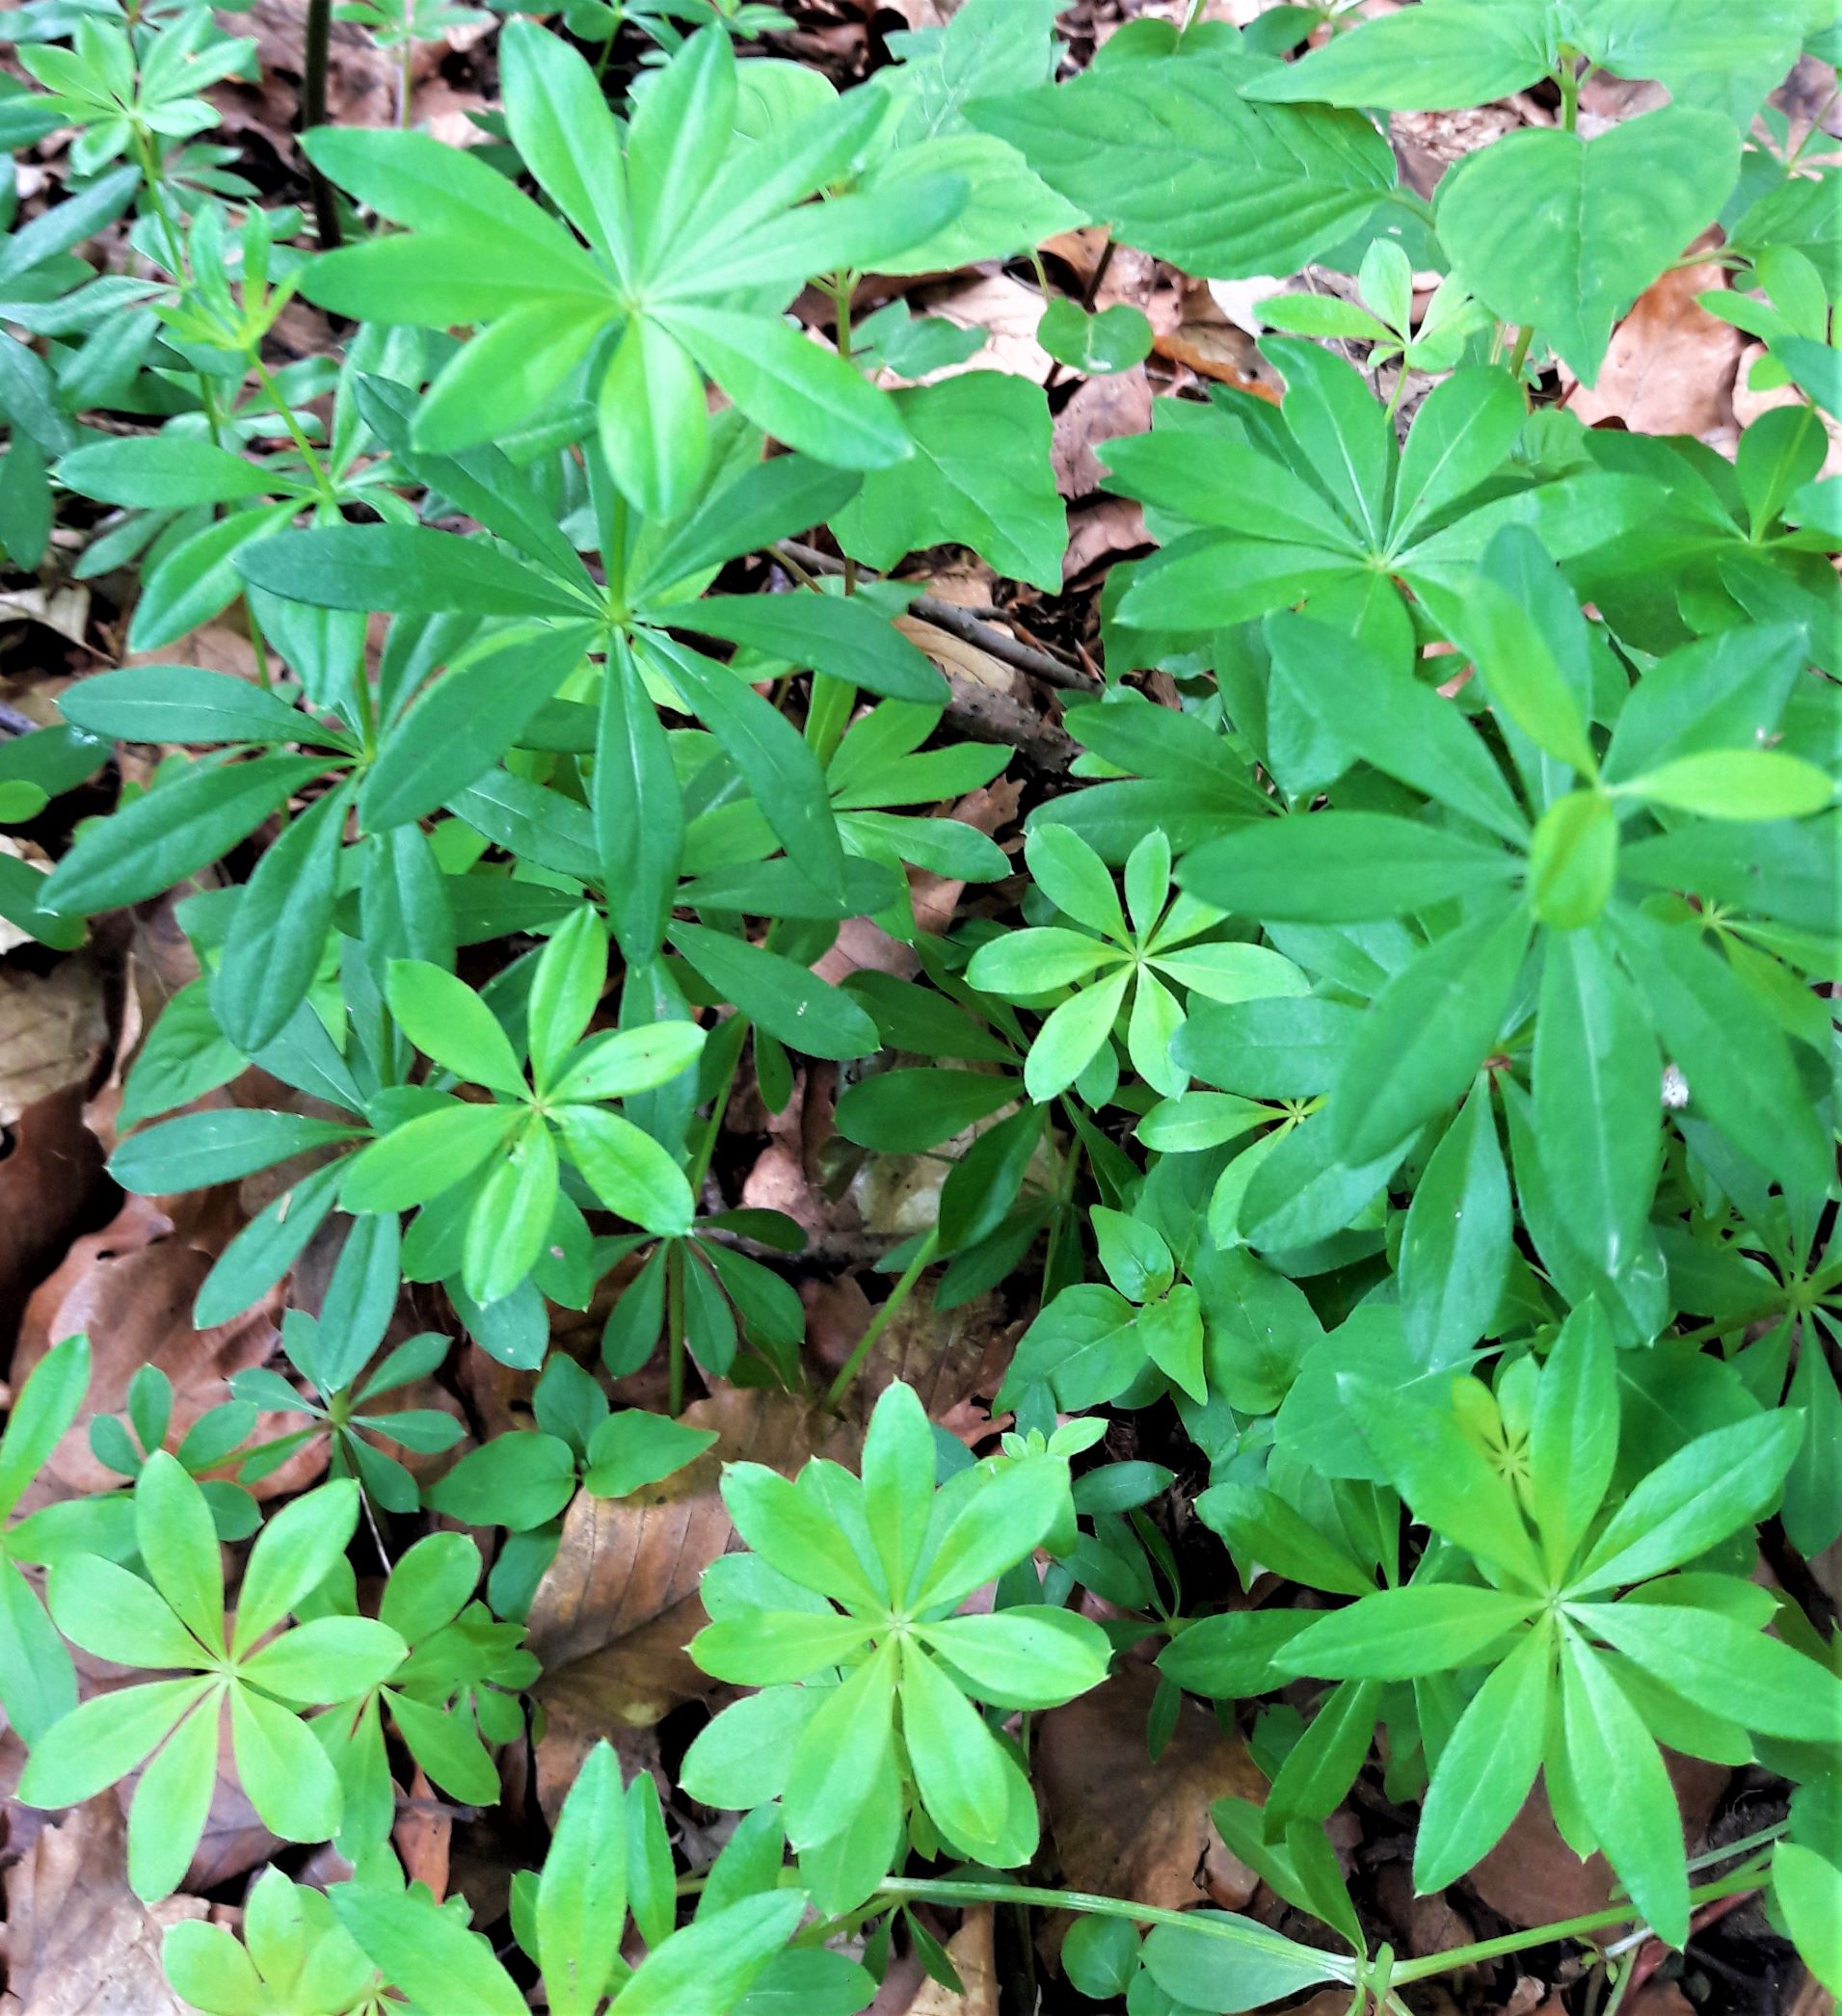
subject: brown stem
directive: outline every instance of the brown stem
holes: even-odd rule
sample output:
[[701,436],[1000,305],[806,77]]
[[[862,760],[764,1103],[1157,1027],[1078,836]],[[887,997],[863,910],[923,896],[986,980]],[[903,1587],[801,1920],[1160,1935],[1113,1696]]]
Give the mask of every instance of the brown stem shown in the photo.
[[[308,0],[306,17],[301,109],[302,131],[325,124],[327,119],[326,87],[329,62],[332,0]],[[315,166],[307,160],[306,169],[314,207],[321,248],[334,250],[342,243],[342,231],[334,191]]]
[[[1092,692],[1094,685],[1081,671],[1044,651],[1019,642],[1008,633],[971,615],[955,605],[922,594],[910,604],[911,613],[1009,665],[1064,689]],[[775,550],[813,572],[843,573],[843,563],[819,550],[795,542],[781,541]]]

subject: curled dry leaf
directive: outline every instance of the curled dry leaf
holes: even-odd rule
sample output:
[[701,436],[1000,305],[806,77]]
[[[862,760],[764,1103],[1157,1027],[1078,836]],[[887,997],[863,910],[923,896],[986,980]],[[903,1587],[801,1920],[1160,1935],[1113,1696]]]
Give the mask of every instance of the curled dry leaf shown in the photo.
[[1231,1910],[1244,1905],[1256,1888],[1253,1872],[1228,1852],[1209,1817],[1213,1802],[1229,1796],[1263,1801],[1268,1785],[1239,1737],[1225,1735],[1210,1711],[1186,1697],[1170,1738],[1156,1764],[1148,1756],[1145,1731],[1158,1679],[1149,1667],[1129,1662],[1104,1686],[1044,1715],[1039,1725],[1039,1782],[1066,1887],[1134,1899],[1168,1910],[1208,1901]]
[[60,1824],[43,1827],[31,1850],[6,1876],[7,1914],[3,1937],[8,1984],[0,2016],[187,2016],[187,2009],[166,1983],[159,1953],[167,1925],[209,1915],[202,1899],[178,1895],[150,1909],[129,1891],[125,1871],[125,1826],[116,1795],[107,1792],[71,1811]]
[[552,1817],[594,1740],[617,1731],[648,1728],[682,1702],[706,1696],[715,1684],[691,1661],[683,1649],[706,1620],[698,1590],[704,1569],[731,1547],[733,1527],[716,1487],[723,1462],[753,1461],[790,1472],[814,1454],[846,1461],[859,1444],[859,1432],[783,1393],[726,1388],[685,1410],[685,1423],[717,1431],[719,1440],[695,1463],[656,1486],[616,1501],[578,1492],[566,1512],[557,1557],[540,1583],[529,1613],[529,1645],[545,1669],[535,1690],[548,1723],[538,1748],[538,1791],[545,1808]]

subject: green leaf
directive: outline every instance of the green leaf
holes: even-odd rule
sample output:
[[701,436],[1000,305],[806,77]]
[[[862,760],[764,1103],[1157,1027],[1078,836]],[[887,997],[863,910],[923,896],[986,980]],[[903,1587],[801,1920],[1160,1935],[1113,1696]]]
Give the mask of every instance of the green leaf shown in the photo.
[[1608,1277],[1616,1277],[1646,1235],[1660,1160],[1659,1060],[1648,1021],[1631,986],[1593,932],[1578,930],[1548,935],[1535,1033],[1533,1084],[1538,1152],[1550,1178],[1555,1204],[1576,1244]]
[[[527,1007],[528,1046],[535,1083],[548,1088],[558,1066],[582,1037],[606,986],[608,938],[596,909],[583,904],[552,935],[536,964]],[[702,1046],[700,1032],[691,1053]]]
[[804,1055],[844,1059],[871,1054],[881,1046],[874,1022],[854,998],[781,954],[698,924],[672,922],[671,942],[704,979],[777,1039]]
[[[539,1260],[556,1209],[559,1158],[553,1136],[544,1119],[535,1115],[512,1138],[506,1156],[492,1169],[469,1212],[463,1245],[462,1277],[467,1294],[482,1307],[496,1303],[516,1290]],[[593,1109],[566,1108],[565,1113]]]
[[17,1796],[24,1805],[51,1809],[81,1804],[138,1767],[187,1712],[214,1689],[213,1679],[188,1677],[126,1687],[91,1697],[46,1730],[33,1748],[19,1782]]
[[921,1637],[969,1681],[979,1699],[1017,1709],[1045,1709],[1061,1705],[1104,1681],[1111,1653],[1105,1634],[1092,1620],[1052,1606],[1023,1605],[985,1615],[949,1618],[921,1629]]
[[116,739],[152,743],[334,743],[336,735],[286,702],[232,675],[187,666],[164,665],[96,674],[75,683],[59,696],[59,709],[67,723],[87,732]]
[[1782,1031],[1729,966],[1700,942],[1698,924],[1664,922],[1634,912],[1617,917],[1620,947],[1668,1052],[1686,1077],[1695,1112],[1707,1116],[1743,1153],[1782,1180],[1821,1196],[1833,1181],[1833,1148],[1829,1128],[1818,1119]]
[[1414,1885],[1422,1896],[1442,1890],[1470,1870],[1502,1837],[1527,1799],[1541,1763],[1554,1683],[1553,1636],[1550,1628],[1540,1624],[1521,1637],[1511,1655],[1491,1672],[1452,1730],[1433,1770],[1415,1839]]
[[811,668],[889,698],[922,705],[942,705],[948,696],[945,680],[921,651],[897,631],[885,616],[860,599],[804,591],[780,596],[707,597],[679,618],[684,624],[795,665]]
[[1440,185],[1435,208],[1440,239],[1461,282],[1502,321],[1535,327],[1587,385],[1594,385],[1615,318],[1721,210],[1739,170],[1738,136],[1729,120],[1717,114],[1672,105],[1616,125],[1588,142],[1560,128],[1527,129],[1468,157]]
[[748,1897],[672,1934],[652,1952],[608,2006],[607,2016],[730,2016],[755,1980],[785,1947],[809,1905],[804,1891],[781,1890]]
[[390,727],[364,782],[358,806],[366,831],[381,832],[421,819],[491,770],[582,660],[586,632],[580,626],[565,624],[491,635],[454,657],[445,675],[425,690]]
[[1328,1678],[1400,1681],[1474,1664],[1492,1644],[1531,1618],[1534,1601],[1527,1597],[1455,1584],[1426,1582],[1377,1592],[1311,1624],[1275,1654],[1275,1664],[1284,1670]]
[[601,689],[591,796],[596,844],[615,934],[628,967],[640,966],[656,953],[663,939],[678,885],[684,831],[683,800],[666,733],[642,681],[626,637],[617,634],[610,645]]
[[1407,1210],[1398,1262],[1398,1280],[1402,1319],[1410,1346],[1427,1365],[1453,1362],[1491,1329],[1509,1263],[1512,1235],[1510,1195],[1486,1080],[1478,1080],[1429,1159]]
[[971,1846],[997,1843],[1002,1836],[1009,1801],[1004,1754],[966,1697],[943,1675],[933,1661],[911,1644],[903,1646],[901,1661],[901,1704],[903,1739],[920,1796],[930,1816],[956,1841]]
[[393,1629],[368,1617],[322,1616],[284,1632],[243,1660],[241,1671],[249,1681],[291,1705],[323,1705],[354,1699],[388,1679],[402,1663],[410,1648]]
[[599,1106],[571,1104],[554,1111],[570,1157],[606,1206],[649,1231],[667,1236],[681,1236],[689,1231],[696,1207],[688,1183],[675,1159],[649,1134],[630,1122]]
[[847,469],[880,469],[906,459],[914,448],[894,402],[834,353],[820,348],[782,320],[690,303],[675,303],[658,313],[661,322],[751,420],[787,445]]
[[211,1009],[226,1037],[246,1054],[254,1055],[276,1040],[304,1002],[320,965],[332,926],[350,790],[348,786],[328,792],[292,822],[262,855],[241,893],[211,986]]
[[217,1700],[211,1698],[193,1710],[169,1737],[143,1773],[130,1806],[127,1859],[129,1886],[146,1901],[159,1900],[179,1888],[200,1842],[217,1784],[220,1722]]
[[1536,1389],[1529,1444],[1529,1503],[1550,1575],[1562,1575],[1602,1502],[1613,1474],[1618,1441],[1618,1401],[1613,1335],[1598,1303],[1590,1300],[1570,1313],[1543,1366]]
[[1538,1589],[1544,1584],[1541,1567],[1512,1489],[1462,1431],[1449,1403],[1388,1392],[1345,1373],[1338,1380],[1365,1439],[1416,1518],[1482,1560],[1488,1561],[1524,1588]]
[[1825,809],[1834,797],[1834,786],[1825,772],[1812,763],[1777,749],[1706,750],[1680,756],[1627,782],[1620,789],[1647,802],[1711,817],[1749,821],[1798,817]]
[[355,1213],[403,1210],[426,1202],[464,1180],[503,1145],[518,1116],[504,1106],[457,1102],[419,1116],[390,1130],[345,1163],[339,1193],[339,1207]]
[[1022,378],[980,369],[895,394],[893,401],[915,444],[911,458],[867,474],[857,496],[834,515],[832,527],[845,552],[874,568],[888,570],[909,552],[948,542],[971,545],[998,570],[1051,592],[1058,591],[1068,524],[1050,461],[1051,419],[1042,388]]
[[1154,338],[1151,325],[1141,310],[1126,303],[1117,303],[1094,315],[1067,297],[1054,297],[1046,306],[1037,327],[1037,342],[1055,361],[1083,374],[1106,375],[1130,369],[1149,356]]
[[619,135],[601,86],[588,63],[562,38],[516,16],[504,24],[498,46],[507,121],[518,154],[573,225],[608,256],[617,271],[626,270],[630,251],[627,199]]
[[1642,1580],[1693,1559],[1765,1514],[1775,1501],[1798,1447],[1802,1424],[1793,1415],[1761,1414],[1697,1437],[1638,1483],[1598,1538],[1569,1591],[1577,1596]]
[[15,1395],[0,1443],[0,1518],[10,1514],[80,1412],[90,1379],[92,1357],[88,1336],[78,1334],[65,1337],[39,1362]]
[[1287,1998],[1319,1982],[1347,1980],[1347,1968],[1332,1955],[1295,1943],[1247,1918],[1207,1910],[1195,1912],[1196,1929],[1161,1924],[1153,1927],[1140,1952],[1145,1972],[1177,2007],[1234,2015]]
[[837,888],[843,882],[843,856],[821,768],[813,750],[791,724],[734,672],[671,640],[648,632],[645,655],[683,693],[687,706],[705,722],[746,781],[761,813],[796,864],[819,888]]
[[974,123],[1017,146],[1038,176],[1124,242],[1188,270],[1222,278],[1294,272],[1350,234],[1392,190],[1396,172],[1385,141],[1355,114],[1258,106],[1241,90],[1278,66],[1214,43],[1192,55],[1117,63],[1085,72],[1068,84],[972,101],[966,109]]
[[1798,1951],[1820,1982],[1833,1994],[1842,1989],[1842,1869],[1811,1848],[1795,1842],[1780,1842],[1774,1850],[1772,1875],[1775,1895]]
[[62,914],[85,915],[144,901],[174,887],[227,854],[325,767],[319,757],[269,755],[245,762],[190,768],[121,808],[80,836],[39,891],[42,907]]
[[909,1591],[909,1608],[917,1611],[961,1599],[1030,1553],[1062,1516],[1069,1500],[1066,1463],[1041,1455],[1008,1460],[996,1470],[982,1468],[960,1474],[967,1481],[938,1495],[916,1581]]
[[186,1628],[168,1602],[146,1581],[115,1563],[93,1555],[75,1554],[53,1565],[48,1591],[49,1611],[62,1633],[83,1649],[123,1665],[155,1670],[194,1668],[202,1664],[213,1642],[220,1638],[221,1627],[201,1643]]
[[415,615],[465,614],[503,617],[583,617],[595,612],[585,598],[483,540],[464,538],[423,526],[338,525],[279,535],[239,551],[236,567],[247,583],[287,600],[326,608]]
[[1504,4],[1504,0],[1434,0],[1434,4],[1355,23],[1354,31],[1338,34],[1290,66],[1275,67],[1243,87],[1248,97],[1283,102],[1316,101],[1338,106],[1407,111],[1463,109],[1504,98],[1540,80],[1554,66],[1553,28],[1546,5]]
[[1039,1030],[1026,1061],[1025,1085],[1032,1101],[1040,1104],[1066,1089],[1093,1060],[1108,1038],[1134,975],[1130,967],[1108,974],[1055,1007]]
[[535,1911],[537,1952],[550,2007],[559,2016],[594,2016],[618,1954],[627,1914],[627,1815],[618,1757],[604,1740],[590,1750],[566,1796],[539,1880]]
[[124,1188],[146,1196],[201,1188],[213,1183],[233,1181],[311,1149],[350,1142],[359,1134],[355,1127],[295,1114],[231,1107],[190,1114],[155,1125],[124,1141],[109,1163],[110,1172]]
[[332,1573],[356,1529],[359,1513],[357,1486],[349,1479],[335,1479],[293,1500],[268,1522],[253,1547],[238,1602],[236,1629],[230,1644],[233,1656],[240,1657],[308,1596]]
[[1532,920],[1518,905],[1461,926],[1420,951],[1376,995],[1340,1069],[1327,1114],[1336,1147],[1352,1163],[1377,1156],[1461,1096],[1497,1038],[1529,943]]
[[1345,923],[1412,913],[1452,898],[1476,894],[1517,876],[1519,858],[1451,833],[1387,814],[1348,810],[1330,810],[1253,823],[1198,848],[1178,863],[1178,884],[1223,910],[1272,922]]
[[669,1020],[595,1035],[563,1061],[566,1067],[547,1091],[552,1101],[602,1101],[634,1096],[666,1085],[696,1064],[705,1045],[705,1031],[691,1021]]
[[76,448],[60,460],[55,472],[59,482],[78,494],[120,506],[169,511],[270,494],[297,488],[296,483],[205,441],[166,435],[98,440]]
[[795,1745],[783,1799],[788,1844],[805,1853],[846,1833],[857,1816],[872,1804],[894,1765],[894,1640],[889,1639],[848,1676],[841,1686],[828,1691]]
[[[1824,1665],[1782,1642],[1707,1606],[1654,1601],[1573,1606],[1572,1618],[1650,1671],[1668,1687],[1713,1714],[1737,1721],[1748,1730],[1792,1741],[1827,1744],[1842,1722],[1842,1681]],[[1656,1585],[1659,1600],[1672,1585]]]
[[1586,1818],[1639,1912],[1661,1938],[1679,1949],[1686,1944],[1689,1927],[1688,1884],[1680,1810],[1660,1752],[1630,1701],[1603,1660],[1569,1632],[1562,1641],[1562,1671],[1566,1773]]
[[422,960],[394,960],[389,963],[386,990],[390,1011],[405,1035],[440,1065],[463,1078],[517,1098],[529,1097],[523,1070],[500,1023],[482,998],[456,976]]
[[513,1430],[498,1435],[468,1452],[424,1495],[431,1507],[476,1525],[501,1525],[514,1532],[527,1531],[554,1518],[574,1495],[576,1462],[570,1446],[558,1437],[528,1430]]
[[600,1422],[589,1440],[583,1482],[592,1496],[622,1499],[686,1467],[717,1440],[715,1431],[691,1427],[669,1418],[635,1409],[615,1411]]
[[1455,703],[1385,661],[1352,638],[1307,617],[1277,613],[1267,620],[1264,632],[1274,663],[1307,695],[1311,712],[1363,760],[1454,809],[1514,844],[1525,840],[1528,826],[1498,766]]
[[845,1089],[837,1105],[837,1127],[846,1140],[884,1153],[922,1153],[1015,1101],[1020,1093],[1014,1078],[978,1073],[929,1069],[896,1069],[863,1079]]
[[598,401],[599,437],[614,485],[647,518],[667,523],[681,514],[693,497],[707,458],[708,433],[705,385],[697,364],[683,343],[651,315],[630,316],[602,377]]
[[1522,429],[1526,414],[1515,382],[1504,369],[1486,366],[1460,368],[1432,389],[1417,413],[1402,451],[1396,481],[1388,545],[1396,551],[1500,470]]
[[494,1957],[492,1947],[481,1935],[469,1931],[452,1910],[438,1907],[424,1895],[353,1883],[334,1886],[327,1894],[335,1920],[389,1982],[430,2009],[440,2009],[444,2016],[529,2016],[525,1998]]

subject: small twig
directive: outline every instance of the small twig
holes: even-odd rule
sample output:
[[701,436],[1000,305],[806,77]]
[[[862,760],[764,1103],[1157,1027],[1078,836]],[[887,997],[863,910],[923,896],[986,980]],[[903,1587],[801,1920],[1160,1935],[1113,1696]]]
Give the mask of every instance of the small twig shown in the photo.
[[34,732],[40,726],[23,713],[5,703],[0,703],[0,735],[20,736]]
[[[911,602],[909,613],[987,652],[990,656],[1061,688],[1091,692],[1093,683],[1076,667],[1015,639],[1010,634],[973,616],[960,607],[923,594]],[[843,574],[845,565],[832,556],[794,541],[780,541],[774,551],[813,572]]]
[[1055,775],[1066,772],[1078,752],[1076,743],[1057,726],[1005,693],[949,672],[946,675],[951,692],[946,716],[953,726],[975,739],[1009,746],[1037,770]]
[[[329,63],[332,0],[308,0],[305,27],[301,110],[301,126],[304,131],[324,124],[327,118],[326,87]],[[309,159],[305,165],[313,201],[321,249],[336,250],[343,240],[335,197],[330,185]]]

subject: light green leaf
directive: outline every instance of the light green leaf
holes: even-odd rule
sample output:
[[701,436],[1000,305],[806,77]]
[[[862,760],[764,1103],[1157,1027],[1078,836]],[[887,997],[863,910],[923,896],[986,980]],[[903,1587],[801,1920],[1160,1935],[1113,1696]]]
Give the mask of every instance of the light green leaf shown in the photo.
[[1059,590],[1068,525],[1049,459],[1051,420],[1042,389],[1025,379],[980,369],[894,395],[894,403],[914,442],[914,455],[893,466],[871,469],[856,496],[833,517],[833,527],[845,552],[873,567],[885,570],[910,552],[948,541],[972,546],[999,571],[1050,591]]
[[1615,125],[1589,142],[1559,128],[1526,129],[1468,157],[1441,183],[1435,206],[1440,238],[1462,283],[1503,321],[1535,327],[1588,387],[1595,383],[1615,320],[1721,210],[1738,173],[1738,136],[1731,122],[1718,114],[1672,105]]

